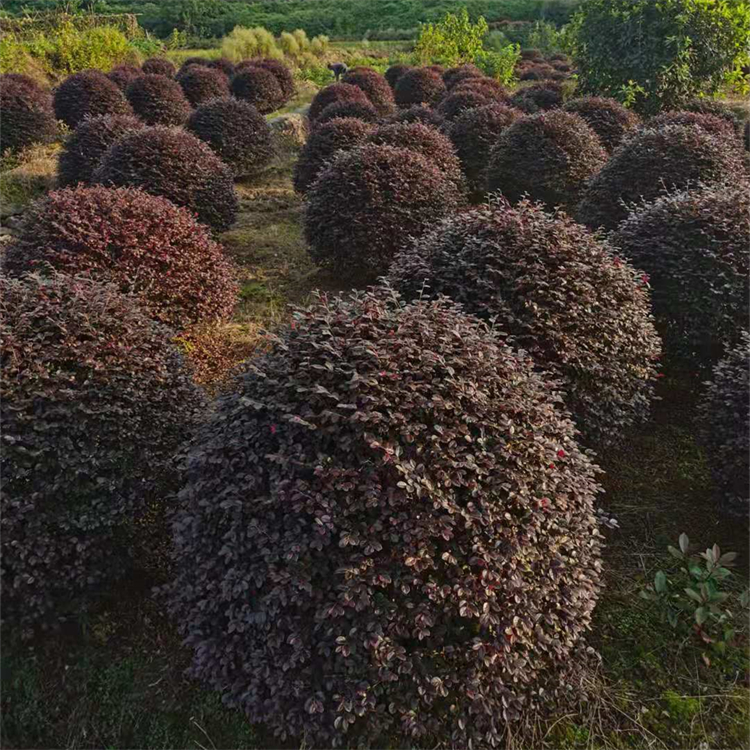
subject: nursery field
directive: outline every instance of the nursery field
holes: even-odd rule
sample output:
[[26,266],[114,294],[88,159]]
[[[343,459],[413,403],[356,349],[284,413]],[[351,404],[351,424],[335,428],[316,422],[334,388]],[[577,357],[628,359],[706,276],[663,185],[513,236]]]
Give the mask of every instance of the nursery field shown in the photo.
[[[750,426],[750,121],[741,53],[750,38],[750,9],[677,0],[656,20],[641,0],[587,0],[563,36],[568,50],[489,46],[487,24],[460,12],[424,28],[417,40],[346,43],[236,29],[219,48],[166,50],[147,58],[58,76],[0,75],[0,341],[2,618],[0,745],[9,748],[267,748],[334,747],[661,750],[747,747],[750,736],[750,538],[748,534]],[[661,33],[673,23],[675,35],[716,34],[701,40],[712,55],[670,58]],[[654,32],[640,40],[650,53],[627,57],[633,39],[618,11],[625,6]],[[339,82],[325,65],[347,62]]]

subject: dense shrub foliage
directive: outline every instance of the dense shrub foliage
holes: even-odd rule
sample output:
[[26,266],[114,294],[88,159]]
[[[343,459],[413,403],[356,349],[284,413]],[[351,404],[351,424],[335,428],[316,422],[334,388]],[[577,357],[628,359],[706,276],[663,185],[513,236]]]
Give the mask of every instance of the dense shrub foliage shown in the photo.
[[[294,167],[293,183],[295,191],[302,194],[306,193],[319,174],[337,152],[344,150],[350,150],[365,143],[369,134],[375,129],[373,125],[357,118],[342,118],[324,123],[313,131],[306,142]],[[337,201],[341,202],[348,200],[348,196],[342,194]]]
[[198,107],[189,118],[187,125],[188,130],[210,146],[213,151],[229,166],[235,177],[250,176],[256,174],[269,164],[274,155],[271,129],[266,119],[250,104],[228,96],[224,98],[214,99]]
[[103,115],[84,119],[66,139],[58,161],[58,184],[62,187],[74,185],[78,183],[89,183],[99,162],[108,149],[122,136],[144,127],[143,122],[131,115]]
[[479,93],[494,100],[506,102],[509,101],[510,97],[506,88],[496,80],[485,76],[480,78],[472,78],[466,79],[458,83],[451,88],[450,94],[457,94],[469,91]]
[[750,335],[746,331],[741,334],[740,341],[714,368],[712,381],[708,384],[701,406],[703,442],[720,496],[727,509],[746,518],[750,504],[750,414],[748,396],[750,389]]
[[255,58],[249,61],[254,66],[259,67],[267,70],[275,76],[281,88],[283,96],[283,101],[285,102],[292,98],[296,92],[296,86],[290,69],[282,62],[278,60],[267,58]]
[[404,122],[408,123],[419,122],[439,129],[443,127],[444,123],[444,118],[436,110],[429,106],[424,104],[419,104],[400,110],[390,117],[384,119],[384,123],[389,123]]
[[231,92],[235,97],[252,105],[262,114],[267,114],[276,110],[284,104],[285,98],[279,80],[270,70],[255,66],[243,68],[233,76],[231,83]]
[[625,140],[598,174],[589,183],[577,212],[578,219],[589,226],[613,229],[628,215],[627,205],[640,200],[650,201],[673,188],[680,189],[694,183],[741,179],[747,175],[741,150],[723,136],[716,136],[699,128],[688,126],[669,126],[656,129],[645,129],[637,132]]
[[325,123],[335,119],[348,118],[355,118],[360,119],[366,122],[374,123],[379,119],[378,114],[374,106],[368,102],[356,102],[342,101],[333,103],[324,108],[313,124],[316,128]]
[[614,99],[599,97],[580,97],[569,101],[564,105],[563,110],[579,115],[595,132],[608,153],[612,153],[626,135],[637,127],[640,123],[640,118],[633,112],[627,109]]
[[544,203],[550,208],[562,206],[569,210],[576,206],[587,183],[605,164],[607,155],[594,131],[577,115],[557,110],[524,117],[511,124],[502,132],[491,152],[487,173],[489,191],[500,190],[510,200],[515,202],[525,194]]
[[194,65],[178,78],[179,84],[191,106],[196,107],[212,99],[225,97],[229,96],[229,85],[226,75],[219,70]]
[[669,350],[702,362],[716,360],[727,344],[736,342],[747,321],[747,302],[750,296],[750,183],[741,182],[730,185],[710,185],[671,193],[635,210],[619,227],[613,239],[619,250],[650,277],[654,312]]
[[141,77],[144,73],[141,68],[128,64],[125,64],[114,67],[106,76],[111,80],[123,91],[136,79]]
[[363,90],[378,113],[382,117],[392,114],[395,110],[394,94],[389,84],[383,76],[374,71],[348,71],[341,81],[347,84],[357,86]]
[[339,102],[357,102],[367,104],[371,104],[365,92],[360,88],[351,84],[339,83],[335,83],[323,88],[316,94],[311,103],[308,112],[308,118],[313,123],[328,105]]
[[719,100],[708,98],[701,98],[692,100],[684,105],[684,110],[717,116],[730,122],[738,133],[742,133],[743,121],[733,107],[727,103]]
[[17,276],[36,271],[43,273],[50,269],[71,275],[85,275],[102,282],[115,284],[121,292],[137,294],[149,315],[179,330],[195,322],[228,318],[233,310],[237,292],[233,268],[224,256],[221,248],[187,210],[179,208],[168,200],[130,188],[81,187],[51,192],[31,208],[17,240],[7,251],[5,269],[8,274]]
[[131,114],[131,109],[120,88],[103,73],[97,70],[85,70],[70,76],[57,87],[54,93],[54,109],[56,118],[63,121],[69,128],[75,128],[85,117],[109,114]]
[[198,220],[219,232],[228,229],[234,221],[238,207],[231,170],[207,145],[195,136],[181,129],[155,126],[126,135],[114,144],[103,157],[93,176],[94,183],[117,187],[126,186],[140,188],[151,194],[164,196],[177,205],[185,207],[198,216]]
[[399,108],[407,108],[420,104],[433,105],[439,102],[445,95],[446,87],[441,76],[438,72],[422,68],[415,68],[404,73],[397,82],[394,91],[395,102]]
[[221,58],[213,59],[208,63],[206,67],[220,71],[225,75],[228,80],[235,73],[235,66],[233,62],[227,58],[223,57]]
[[464,90],[457,93],[451,92],[441,101],[437,108],[440,114],[449,122],[453,120],[462,113],[467,110],[489,104],[492,100],[487,95],[475,90]]
[[598,491],[593,464],[576,445],[572,426],[543,377],[480,322],[443,301],[401,305],[389,289],[340,299],[320,298],[296,316],[272,351],[249,367],[235,393],[222,397],[186,460],[182,507],[174,525],[178,573],[170,591],[172,612],[194,654],[192,673],[221,692],[224,700],[272,729],[283,740],[304,738],[313,746],[424,746],[438,736],[454,747],[495,745],[505,724],[532,710],[543,687],[553,695],[590,622],[600,586],[600,537],[592,506]]
[[171,333],[144,315],[134,300],[87,280],[61,276],[48,279],[30,275],[22,280],[0,279],[0,350],[3,372],[0,403],[4,437],[0,526],[2,538],[3,621],[28,633],[34,626],[55,627],[59,618],[80,612],[89,596],[130,567],[128,538],[136,544],[145,533],[134,525],[145,512],[164,506],[177,487],[172,457],[188,435],[203,401],[171,341]]
[[657,128],[669,125],[678,125],[699,127],[715,135],[721,135],[731,138],[736,138],[736,132],[732,123],[726,119],[712,114],[687,111],[672,111],[662,113],[651,119],[646,123],[645,127],[652,128]]
[[512,105],[529,114],[535,113],[541,110],[549,110],[562,107],[564,96],[563,88],[560,83],[552,81],[543,81],[518,90],[511,98]]
[[521,112],[506,105],[493,103],[463,112],[453,122],[448,130],[448,134],[454,146],[470,190],[474,193],[483,193],[486,188],[486,171],[491,151],[505,129],[522,116]]
[[484,73],[476,66],[472,64],[466,64],[456,67],[450,68],[443,73],[443,79],[446,86],[449,89],[461,82],[468,79],[484,77]]
[[184,123],[190,114],[192,108],[179,83],[174,80],[158,74],[147,74],[131,83],[126,92],[127,97],[134,111],[142,121],[150,125],[180,125]]
[[464,305],[466,310],[487,320],[495,319],[496,328],[511,335],[514,345],[528,352],[537,364],[561,380],[566,402],[585,438],[593,444],[609,441],[626,427],[647,417],[661,345],[651,318],[647,283],[639,272],[615,256],[610,247],[562,213],[546,213],[541,206],[525,200],[513,208],[503,200],[447,219],[397,255],[389,274],[391,282],[410,299],[425,294],[445,294]]
[[393,90],[397,82],[402,75],[412,69],[413,69],[413,66],[405,64],[393,64],[384,72],[384,77]]
[[322,171],[310,189],[305,222],[305,234],[313,259],[321,265],[334,268],[337,273],[372,277],[385,272],[397,249],[410,237],[416,237],[460,205],[461,195],[455,183],[425,157],[410,149],[370,144],[340,154]]
[[150,74],[163,75],[170,78],[174,77],[177,71],[175,66],[169,59],[155,57],[147,59],[141,66],[142,71],[146,74]]
[[0,155],[7,149],[18,151],[35,143],[46,143],[55,139],[57,132],[57,127],[50,93],[42,88],[28,76],[10,73],[0,75],[0,110],[2,114],[2,127],[0,127]]

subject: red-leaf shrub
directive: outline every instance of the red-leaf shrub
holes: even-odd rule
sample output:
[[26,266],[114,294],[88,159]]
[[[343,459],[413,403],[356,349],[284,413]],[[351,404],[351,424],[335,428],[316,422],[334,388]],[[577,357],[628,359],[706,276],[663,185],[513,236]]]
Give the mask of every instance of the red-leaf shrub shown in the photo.
[[198,220],[219,232],[228,229],[234,221],[238,208],[238,200],[234,187],[231,169],[203,142],[195,136],[179,128],[153,126],[124,136],[106,152],[93,176],[92,182],[107,186],[140,188],[151,194],[164,196],[177,205],[185,207],[197,215]]
[[183,61],[177,74],[178,76],[183,74],[189,67],[208,67],[212,60],[209,58],[198,56],[192,56],[187,58]]
[[255,58],[247,62],[251,65],[263,68],[272,73],[276,78],[281,88],[283,96],[284,103],[293,98],[296,92],[296,87],[293,76],[289,68],[281,61],[270,58]]
[[504,129],[491,152],[487,173],[489,191],[500,190],[513,203],[527,193],[532,199],[542,201],[550,208],[562,206],[569,210],[575,208],[587,183],[606,163],[607,155],[594,131],[577,115],[557,110],[523,117]]
[[285,99],[279,80],[270,70],[256,66],[243,68],[233,76],[230,84],[231,92],[235,97],[252,105],[262,114],[267,114],[283,106]]
[[35,143],[45,143],[53,141],[57,134],[57,125],[52,105],[52,98],[49,92],[44,90],[32,79],[25,75],[8,73],[0,75],[0,107],[2,122],[0,129],[0,155],[7,149],[19,151]]
[[530,48],[521,51],[520,55],[522,60],[544,61],[544,57],[540,49],[534,48]]
[[16,240],[7,251],[4,269],[11,277],[49,269],[71,275],[85,275],[102,282],[115,284],[120,291],[138,296],[149,315],[179,330],[192,323],[229,318],[233,310],[237,293],[234,269],[206,228],[199,224],[190,213],[167,200],[130,188],[81,187],[52,192],[32,207]]
[[67,615],[76,615],[94,594],[151,553],[138,522],[143,515],[164,511],[178,485],[173,457],[190,432],[204,401],[171,341],[172,333],[143,314],[135,300],[88,280],[56,275],[51,280],[29,275],[23,280],[0,279],[0,355],[3,371],[0,405],[3,426],[2,481],[0,525],[2,541],[3,620],[28,635],[36,626],[50,628]]
[[741,334],[740,341],[714,368],[712,381],[706,384],[707,388],[700,407],[701,421],[701,436],[720,497],[728,511],[737,514],[746,519],[750,505],[750,413],[748,395],[750,391],[750,335],[746,331]]
[[639,272],[615,256],[610,247],[563,213],[549,214],[539,205],[525,200],[513,208],[505,200],[449,218],[397,255],[388,275],[396,288],[410,298],[428,294],[446,294],[465,306],[466,311],[492,321],[500,331],[510,334],[514,345],[528,352],[540,368],[550,372],[561,381],[565,401],[585,438],[594,445],[611,440],[628,426],[647,417],[657,370],[655,361],[660,352],[660,342],[651,319],[648,286]]
[[342,82],[350,85],[354,85],[362,89],[381,117],[391,115],[395,110],[395,104],[393,91],[384,77],[375,71],[349,71],[344,75]]
[[221,71],[229,80],[235,71],[235,66],[228,58],[216,58],[218,59],[213,59],[208,63],[206,67]]
[[470,190],[474,194],[486,192],[486,171],[491,151],[505,129],[522,116],[520,111],[503,104],[493,103],[463,112],[453,122],[448,130],[448,135],[455,148]]
[[168,59],[155,57],[147,59],[141,66],[142,71],[146,74],[163,75],[170,78],[174,77],[177,71],[175,65],[170,61]]
[[406,72],[414,68],[413,66],[404,64],[393,64],[385,71],[384,76],[391,88],[394,89],[399,78]]
[[450,68],[444,72],[442,76],[445,84],[449,90],[459,83],[468,79],[485,77],[485,74],[476,66],[472,64],[465,64],[456,67]]
[[192,111],[190,103],[186,97],[179,83],[174,80],[158,74],[147,74],[131,83],[126,92],[128,100],[139,118],[149,125],[180,125],[184,123]]
[[750,183],[740,182],[730,185],[712,185],[671,193],[637,209],[620,225],[612,239],[617,248],[650,278],[654,312],[668,351],[702,362],[716,361],[728,344],[737,341],[740,330],[747,325],[747,303],[750,296]]
[[323,297],[295,315],[294,326],[283,331],[278,345],[248,368],[235,393],[222,397],[187,457],[180,511],[174,524],[177,576],[169,588],[171,611],[193,653],[192,674],[221,692],[224,701],[271,728],[278,737],[319,747],[424,747],[439,739],[451,747],[490,747],[498,743],[504,726],[536,708],[543,688],[551,702],[565,674],[575,674],[580,647],[600,590],[600,536],[594,512],[597,469],[576,444],[572,427],[545,379],[481,323],[443,300],[402,306],[389,289],[329,300]]
[[401,109],[388,118],[384,118],[383,123],[396,123],[400,122],[407,123],[412,123],[417,122],[428,125],[438,129],[442,128],[445,122],[443,117],[436,110],[425,104],[418,104],[405,109]]
[[350,84],[340,83],[335,83],[321,89],[314,97],[310,105],[308,112],[308,118],[312,124],[326,107],[335,102],[355,102],[371,104],[367,96],[363,90],[356,86]]
[[612,153],[626,135],[637,127],[640,123],[640,117],[632,111],[627,109],[614,99],[599,97],[581,97],[569,101],[564,105],[563,110],[579,115],[595,132],[608,153]]
[[[374,126],[360,119],[350,118],[344,118],[336,120],[332,120],[320,126],[315,128],[307,140],[294,167],[293,183],[295,191],[301,194],[305,194],[319,174],[332,158],[341,150],[350,150],[365,143],[368,135],[374,130]],[[339,200],[343,201],[348,199],[342,195]]]
[[91,181],[93,173],[102,157],[115,142],[124,135],[145,127],[142,121],[131,115],[103,115],[84,119],[66,139],[58,161],[58,185],[64,187],[82,183],[87,184]]
[[490,103],[493,100],[485,94],[474,90],[465,90],[457,93],[451,92],[440,102],[437,108],[438,111],[449,123],[462,113],[467,110],[482,106]]
[[124,92],[130,84],[136,79],[141,77],[145,74],[142,69],[132,65],[125,64],[114,67],[106,76],[111,80]]
[[510,101],[510,97],[508,92],[502,84],[495,80],[485,76],[480,78],[472,78],[466,79],[458,83],[451,88],[450,93],[455,94],[461,93],[467,91],[477,92],[497,101],[506,103]]
[[731,139],[736,139],[736,133],[733,123],[726,119],[713,114],[687,111],[669,111],[660,114],[647,121],[644,127],[649,128],[657,128],[670,125],[678,125],[698,127],[714,135],[721,135]]
[[192,107],[196,107],[210,100],[229,96],[229,85],[226,75],[219,70],[194,65],[178,78],[179,84]]
[[446,88],[442,78],[438,72],[429,70],[425,68],[415,68],[404,73],[397,82],[394,91],[395,102],[399,108],[409,108],[413,106],[422,104],[431,105],[437,104],[446,94]]
[[682,189],[691,184],[742,180],[747,174],[741,149],[724,137],[714,135],[696,127],[680,126],[669,126],[661,128],[639,130],[624,140],[607,163],[588,185],[577,212],[577,219],[592,228],[601,227],[612,230],[628,215],[628,205],[640,201],[650,201],[674,189]]
[[256,174],[269,164],[274,155],[271,129],[266,119],[251,104],[229,97],[211,100],[197,108],[190,117],[187,124],[187,129],[209,145],[214,152],[230,167],[235,177],[250,176]]
[[75,128],[85,117],[109,114],[132,114],[131,108],[119,87],[99,70],[85,70],[70,76],[61,83],[54,92],[54,109],[56,118],[63,121],[69,128]]
[[731,105],[723,101],[709,98],[693,99],[684,106],[684,110],[717,116],[731,123],[737,133],[741,133],[743,126],[743,120]]
[[308,203],[305,218],[305,234],[313,260],[323,266],[335,269],[338,274],[361,277],[372,277],[384,273],[398,248],[409,238],[419,236],[437,221],[461,206],[461,193],[453,181],[425,157],[410,149],[369,144],[339,154],[319,175],[308,191]]
[[562,86],[559,82],[551,81],[543,81],[518,90],[511,98],[511,105],[529,114],[533,114],[542,110],[549,110],[562,107],[564,95]]
[[373,105],[368,102],[356,102],[340,101],[331,104],[324,108],[313,124],[314,129],[334,119],[349,118],[353,118],[360,119],[366,122],[374,123],[379,119],[378,114]]
[[525,67],[518,77],[519,81],[540,81],[564,79],[566,76],[562,73],[557,71],[550,65],[543,63],[532,65]]

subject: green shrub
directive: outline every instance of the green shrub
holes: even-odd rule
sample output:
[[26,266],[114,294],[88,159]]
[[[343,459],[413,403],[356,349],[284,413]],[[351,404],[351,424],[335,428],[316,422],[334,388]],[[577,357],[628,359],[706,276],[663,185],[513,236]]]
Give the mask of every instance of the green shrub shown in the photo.
[[0,129],[0,154],[8,150],[17,152],[35,143],[49,143],[57,137],[57,126],[50,93],[25,75],[9,73],[0,75],[0,107],[2,122]]
[[283,743],[330,747],[426,746],[440,736],[454,747],[489,747],[500,742],[503,727],[549,703],[581,664],[574,654],[588,626],[600,586],[600,537],[593,507],[598,491],[593,463],[576,445],[573,429],[545,378],[482,324],[444,301],[403,305],[389,289],[338,298],[320,298],[298,313],[269,353],[249,366],[233,393],[222,398],[187,458],[181,511],[174,525],[178,575],[169,589],[171,610],[193,655],[192,674],[221,692],[224,701],[272,730]]
[[283,57],[283,52],[277,45],[273,35],[262,27],[248,28],[237,26],[221,41],[221,55],[234,62],[240,61],[248,58],[261,57],[279,59]]
[[147,74],[132,82],[126,91],[126,95],[135,114],[145,123],[149,125],[182,125],[187,119],[191,112],[191,106],[182,88],[178,82],[165,76],[157,74]]
[[132,114],[131,106],[118,86],[99,70],[84,70],[69,77],[55,89],[53,100],[56,119],[63,121],[70,128],[75,128],[84,118],[108,114],[118,115]]
[[484,50],[479,52],[474,58],[475,64],[488,76],[496,80],[505,85],[510,85],[514,82],[515,76],[515,68],[520,56],[520,48],[516,45],[510,45],[499,51],[492,51]]
[[651,318],[648,287],[640,272],[618,259],[607,244],[562,213],[546,213],[540,205],[524,200],[515,207],[502,200],[447,219],[397,254],[389,273],[390,282],[408,298],[445,294],[512,337],[513,345],[529,353],[540,369],[559,379],[565,403],[575,417],[579,429],[591,445],[612,441],[629,426],[648,417],[661,346]]
[[457,14],[447,13],[441,22],[422,25],[414,50],[414,57],[418,64],[423,65],[437,61],[447,65],[456,65],[462,62],[473,62],[478,53],[483,50],[483,39],[489,29],[487,23],[481,15],[475,24],[471,22],[466,8],[461,8]]

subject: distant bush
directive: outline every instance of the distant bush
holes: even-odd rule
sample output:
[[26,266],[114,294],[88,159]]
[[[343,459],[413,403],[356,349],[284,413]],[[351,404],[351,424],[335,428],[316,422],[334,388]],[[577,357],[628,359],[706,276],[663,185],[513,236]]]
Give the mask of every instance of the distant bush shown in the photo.
[[443,99],[437,107],[438,112],[443,116],[446,121],[450,122],[466,110],[482,106],[491,103],[492,99],[486,95],[476,90],[465,90],[457,93],[449,92],[447,96]]
[[214,152],[230,167],[235,177],[241,177],[255,175],[270,163],[274,155],[270,126],[264,117],[251,104],[229,97],[208,101],[196,109],[188,120],[187,129],[209,145]]
[[296,92],[296,87],[293,76],[289,68],[282,62],[278,60],[267,58],[258,58],[248,61],[254,66],[263,68],[271,72],[276,78],[281,88],[284,103],[293,98]]
[[183,60],[177,75],[178,78],[186,72],[189,68],[197,66],[198,67],[208,67],[211,61],[210,58],[199,56],[192,56]]
[[417,104],[405,109],[401,109],[388,118],[384,118],[383,122],[387,123],[406,122],[404,123],[419,122],[440,129],[444,124],[444,118],[436,110],[425,104]]
[[368,102],[354,102],[343,101],[339,102],[335,102],[325,107],[314,123],[314,127],[318,127],[334,119],[346,118],[353,117],[367,122],[374,123],[379,119],[378,114],[373,105]]
[[229,96],[229,84],[226,76],[223,72],[211,68],[194,66],[178,78],[179,84],[192,107],[196,107],[212,99],[225,97]]
[[262,114],[269,114],[284,105],[285,98],[277,76],[269,70],[261,67],[255,66],[251,67],[244,67],[235,74],[231,82],[231,92],[235,97],[252,105]]
[[236,216],[238,204],[231,170],[206,144],[190,133],[178,128],[154,126],[124,136],[111,147],[102,159],[93,176],[93,182],[107,186],[140,188],[154,195],[164,196],[177,205],[188,208],[205,224],[217,231],[229,229]]
[[485,75],[505,85],[511,85],[515,79],[515,70],[520,54],[518,45],[513,44],[506,47],[501,51],[483,51],[475,57],[475,62],[481,69]]
[[722,118],[730,122],[738,133],[742,133],[743,121],[734,108],[725,102],[718,100],[707,98],[701,98],[692,100],[686,103],[683,108],[686,111],[690,111],[717,116]]
[[645,127],[654,128],[670,125],[696,126],[714,135],[721,135],[731,138],[736,138],[736,132],[733,124],[729,120],[713,114],[687,111],[670,111],[662,113],[646,122]]
[[436,23],[428,23],[421,26],[419,36],[414,45],[414,57],[422,65],[435,61],[448,65],[471,62],[483,49],[483,40],[488,31],[488,24],[483,16],[479,16],[476,22],[471,22],[467,8],[463,7],[456,14],[446,13],[442,20]]
[[524,200],[513,209],[505,200],[448,218],[397,255],[389,273],[390,282],[408,298],[444,293],[465,306],[466,311],[494,321],[498,329],[513,336],[514,345],[528,352],[539,367],[560,379],[565,400],[586,440],[593,444],[610,441],[630,425],[647,417],[657,370],[655,361],[660,353],[660,342],[651,320],[648,287],[638,271],[616,257],[609,246],[562,213],[549,214],[540,205]]
[[750,504],[750,414],[748,396],[750,389],[750,335],[745,330],[740,337],[740,341],[714,368],[712,381],[706,384],[707,388],[700,407],[701,421],[701,436],[721,499],[728,510],[746,518]]
[[650,276],[654,311],[669,352],[699,363],[715,362],[728,344],[738,340],[740,330],[747,325],[747,301],[750,297],[750,183],[736,182],[730,185],[712,185],[674,192],[636,209],[619,227],[613,237],[614,244],[637,266]]
[[680,126],[670,126],[662,128],[641,130],[624,140],[607,163],[588,185],[577,212],[578,220],[592,228],[599,227],[613,229],[628,215],[628,205],[640,201],[650,201],[673,189],[681,189],[696,183],[743,179],[747,173],[741,150],[723,136],[716,136],[694,127]]
[[101,158],[112,145],[124,135],[144,127],[143,122],[131,115],[102,115],[92,118],[86,118],[66,139],[59,156],[58,169],[58,184],[62,187],[72,186],[78,183],[88,184]]
[[146,74],[159,75],[163,75],[170,78],[175,76],[176,72],[176,68],[172,62],[164,58],[148,58],[142,65],[142,71]]
[[374,126],[359,118],[343,118],[326,122],[315,128],[302,149],[300,156],[294,166],[294,174],[293,179],[295,191],[301,194],[306,193],[321,171],[339,150],[349,150],[365,143],[368,135],[374,130]]
[[395,112],[395,104],[393,92],[390,86],[384,77],[375,71],[348,71],[343,78],[341,82],[357,86],[363,90],[380,116],[387,116]]
[[313,260],[321,265],[335,269],[337,274],[373,277],[385,272],[396,251],[408,238],[419,236],[437,221],[458,208],[461,202],[460,192],[453,181],[426,158],[409,149],[369,144],[338,155],[318,177],[309,192],[304,229]]
[[158,74],[147,74],[131,83],[126,91],[126,95],[136,115],[144,122],[149,125],[181,125],[186,121],[192,110],[191,106],[180,84],[174,80]]
[[606,163],[607,155],[593,130],[577,115],[561,111],[552,111],[524,117],[513,123],[502,132],[491,152],[487,172],[489,191],[500,190],[510,201],[515,202],[525,195],[542,202],[550,209],[561,205],[569,211],[576,207],[588,182]]
[[413,66],[404,64],[393,64],[385,72],[384,76],[393,90],[397,82],[402,75],[412,69],[413,69]]
[[[574,654],[587,628],[600,586],[600,538],[593,506],[599,491],[592,462],[577,446],[571,424],[542,376],[486,327],[444,301],[402,305],[388,289],[339,298],[318,298],[283,331],[278,345],[252,366],[202,429],[186,462],[182,507],[175,524],[177,578],[169,588],[171,612],[193,654],[192,674],[222,692],[222,699],[291,744],[369,747],[427,745],[428,738],[445,737],[453,747],[489,747],[499,742],[503,726],[549,701],[581,666]],[[261,612],[247,602],[264,602]]]
[[99,70],[86,70],[70,76],[58,86],[54,93],[54,104],[55,116],[69,127],[74,129],[85,117],[109,114],[132,114],[131,108],[118,86]]
[[0,403],[4,437],[0,526],[2,530],[3,620],[29,636],[35,627],[54,628],[65,616],[76,616],[104,585],[122,576],[134,564],[153,553],[141,523],[146,514],[162,516],[177,489],[178,475],[172,459],[190,433],[205,402],[170,340],[173,334],[145,316],[133,299],[88,280],[59,276],[47,279],[29,275],[22,280],[0,279],[0,352],[4,376]]
[[484,77],[483,71],[475,65],[471,63],[467,63],[462,65],[448,69],[443,74],[443,80],[447,88],[450,89],[462,82],[471,79]]
[[633,112],[627,109],[615,100],[599,97],[581,97],[569,101],[564,105],[563,110],[579,115],[596,133],[605,149],[610,153],[619,145],[623,138],[640,124],[640,118]]
[[335,102],[357,102],[371,104],[368,97],[362,89],[354,85],[342,83],[335,83],[321,89],[313,98],[308,111],[308,119],[313,123],[326,107]]
[[207,63],[206,67],[220,71],[225,75],[228,80],[235,73],[235,66],[228,58],[217,58],[211,60]]
[[234,62],[255,57],[263,57],[279,59],[283,56],[283,52],[278,46],[272,34],[262,27],[246,28],[237,25],[227,36],[222,39],[221,48],[221,55]]
[[549,81],[544,81],[518,90],[511,98],[511,104],[530,115],[543,110],[557,109],[563,106],[564,95],[562,86],[559,82]]
[[126,64],[117,66],[110,71],[106,76],[112,81],[124,92],[129,84],[137,78],[141,77],[144,73],[140,68],[133,65]]
[[50,93],[42,88],[27,75],[9,73],[0,75],[0,110],[2,114],[2,127],[0,127],[0,155],[7,150],[19,151],[35,143],[47,143],[53,141],[57,135],[57,126]]
[[235,304],[237,289],[232,266],[204,227],[187,211],[162,198],[129,188],[80,187],[51,192],[31,208],[17,239],[7,250],[5,269],[10,276],[17,276],[36,271],[44,273],[49,269],[73,276],[84,275],[105,283],[113,283],[124,293],[137,295],[148,315],[179,330],[193,323],[230,317]]
[[397,82],[394,91],[395,102],[399,108],[408,108],[419,104],[436,105],[446,94],[446,87],[441,76],[438,72],[429,70],[425,68],[414,68],[401,76]]
[[510,95],[505,87],[496,80],[484,76],[480,78],[470,78],[456,84],[450,91],[449,95],[460,94],[466,92],[472,92],[481,94],[491,100],[498,102],[509,103],[510,99]]

